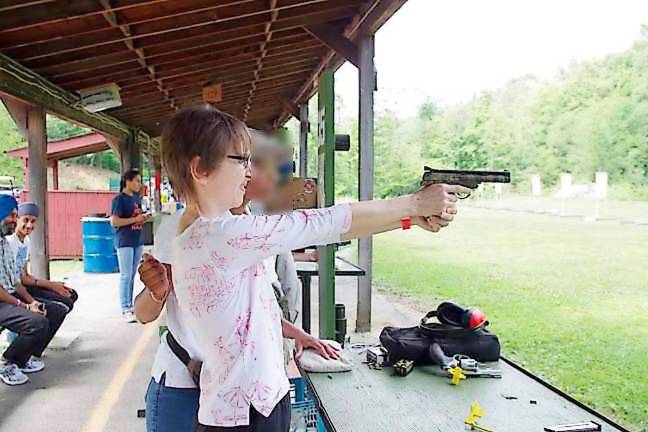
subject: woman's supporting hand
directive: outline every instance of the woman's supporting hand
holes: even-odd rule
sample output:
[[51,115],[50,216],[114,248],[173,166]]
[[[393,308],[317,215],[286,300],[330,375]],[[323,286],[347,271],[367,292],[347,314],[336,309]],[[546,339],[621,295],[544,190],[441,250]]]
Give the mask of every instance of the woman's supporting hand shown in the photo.
[[321,340],[305,332],[302,331],[295,336],[295,359],[300,359],[304,349],[309,348],[313,349],[325,359],[339,359],[339,353],[336,348]]
[[156,299],[165,299],[170,289],[170,285],[165,266],[151,255],[149,254],[144,254],[142,258],[142,263],[138,269],[141,281]]

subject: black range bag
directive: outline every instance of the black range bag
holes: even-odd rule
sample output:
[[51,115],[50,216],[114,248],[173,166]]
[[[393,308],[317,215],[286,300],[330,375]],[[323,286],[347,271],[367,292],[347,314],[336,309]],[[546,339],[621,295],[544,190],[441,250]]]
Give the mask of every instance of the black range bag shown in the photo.
[[[392,364],[401,359],[413,360],[416,365],[431,365],[438,364],[431,352],[431,345],[437,342],[446,356],[452,356],[456,354],[466,355],[480,362],[498,361],[500,354],[500,344],[497,336],[489,332],[486,328],[488,324],[483,313],[477,309],[466,309],[454,303],[448,302],[442,302],[437,309],[425,315],[418,326],[405,328],[385,327],[380,334],[380,341],[382,345],[388,352],[387,366]],[[439,322],[430,322],[435,317]]]

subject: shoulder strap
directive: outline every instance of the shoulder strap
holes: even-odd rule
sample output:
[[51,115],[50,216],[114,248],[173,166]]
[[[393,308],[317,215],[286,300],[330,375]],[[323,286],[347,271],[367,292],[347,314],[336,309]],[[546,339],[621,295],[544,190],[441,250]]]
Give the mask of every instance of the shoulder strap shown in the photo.
[[168,344],[172,351],[176,356],[184,365],[188,367],[190,362],[191,358],[189,354],[179,343],[174,337],[170,331],[167,331],[166,340]]

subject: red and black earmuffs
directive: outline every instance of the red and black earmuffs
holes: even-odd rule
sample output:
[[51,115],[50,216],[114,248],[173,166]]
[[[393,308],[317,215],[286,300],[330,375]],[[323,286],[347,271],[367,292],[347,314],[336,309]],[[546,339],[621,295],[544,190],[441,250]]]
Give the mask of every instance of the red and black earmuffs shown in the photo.
[[477,308],[465,308],[453,302],[442,302],[435,311],[428,312],[422,320],[421,325],[429,328],[431,319],[435,317],[442,324],[468,330],[475,330],[484,327],[488,324],[487,318],[484,312]]

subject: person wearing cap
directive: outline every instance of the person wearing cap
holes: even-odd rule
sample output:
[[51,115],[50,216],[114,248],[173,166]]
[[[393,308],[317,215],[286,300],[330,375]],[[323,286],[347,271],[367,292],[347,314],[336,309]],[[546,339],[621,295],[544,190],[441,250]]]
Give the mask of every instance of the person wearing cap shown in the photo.
[[[186,323],[184,312],[179,308],[172,284],[172,240],[177,234],[182,213],[190,210],[182,209],[162,221],[154,237],[155,241],[152,256],[144,255],[143,263],[138,270],[145,287],[135,298],[135,315],[140,322],[147,323],[156,320],[166,304],[168,333],[172,335],[171,343],[167,332],[162,336],[153,365],[151,378],[146,394],[146,408],[147,432],[176,432],[191,431],[197,419],[199,392],[195,378],[179,357],[191,358],[193,367],[203,359],[202,351]],[[293,155],[290,148],[280,146],[261,132],[251,130],[253,174],[245,194],[244,205],[230,211],[234,215],[249,212],[248,205],[251,201],[264,199],[273,192],[277,181],[278,163]],[[338,356],[331,348],[286,321],[283,326],[284,337],[295,339],[298,351],[308,347],[314,347],[326,355]],[[281,291],[281,279],[274,274],[274,262],[267,261],[272,287]],[[185,353],[176,354],[172,345],[177,344]]]
[[28,270],[28,264],[30,257],[30,252],[31,242],[29,237],[35,228],[39,215],[39,208],[37,204],[30,202],[25,202],[18,205],[18,220],[15,233],[8,237],[8,241],[12,245],[15,255],[17,272],[21,282],[32,296],[40,301],[46,300],[51,301],[55,301],[64,304],[68,309],[68,314],[73,308],[74,304],[78,298],[77,292],[67,286],[62,282],[52,281],[44,279],[39,279],[31,275]]
[[0,328],[5,328],[18,335],[4,352],[0,360],[0,380],[9,385],[17,385],[26,383],[30,379],[24,374],[38,372],[44,368],[44,363],[40,358],[61,324],[68,310],[65,305],[55,302],[41,302],[34,299],[20,282],[16,269],[15,254],[13,248],[7,238],[14,233],[17,225],[17,202],[12,196],[0,195]]

